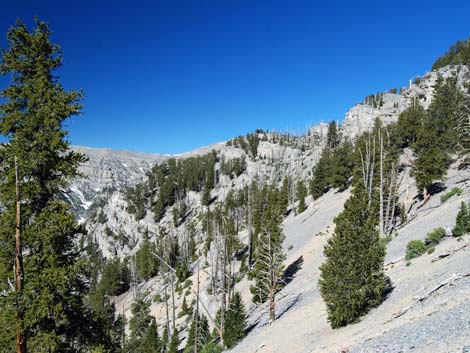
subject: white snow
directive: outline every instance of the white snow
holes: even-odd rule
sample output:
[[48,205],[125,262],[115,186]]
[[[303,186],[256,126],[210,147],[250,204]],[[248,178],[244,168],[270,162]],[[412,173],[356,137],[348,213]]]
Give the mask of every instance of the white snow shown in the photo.
[[91,201],[86,201],[86,200],[82,192],[75,187],[74,186],[70,186],[70,190],[76,194],[82,203],[81,206],[86,210],[88,210],[92,203]]

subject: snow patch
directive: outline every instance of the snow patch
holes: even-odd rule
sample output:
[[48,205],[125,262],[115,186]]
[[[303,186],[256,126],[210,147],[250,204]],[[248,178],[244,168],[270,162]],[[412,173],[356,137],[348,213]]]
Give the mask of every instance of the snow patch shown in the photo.
[[91,201],[86,201],[86,200],[82,192],[75,187],[71,186],[70,185],[70,190],[76,194],[82,203],[81,206],[82,207],[86,210],[88,210],[92,203]]

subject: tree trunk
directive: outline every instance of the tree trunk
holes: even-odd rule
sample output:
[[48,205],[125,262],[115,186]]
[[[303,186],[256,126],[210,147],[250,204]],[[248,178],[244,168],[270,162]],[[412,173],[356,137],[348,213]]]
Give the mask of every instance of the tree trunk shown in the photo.
[[[21,298],[23,285],[24,276],[22,252],[21,225],[20,189],[19,186],[18,165],[16,155],[14,159],[15,171],[15,180],[16,202],[16,215],[15,248],[15,290],[18,296]],[[24,316],[22,304],[20,298],[20,303],[17,308],[16,319],[17,320],[16,327],[16,353],[27,353],[27,342],[23,330],[23,326]]]
[[199,269],[199,264],[198,262],[197,282],[197,289],[196,302],[195,321],[195,327],[194,346],[194,353],[198,353],[198,335],[199,327],[198,329],[199,311],[199,296],[200,288]]

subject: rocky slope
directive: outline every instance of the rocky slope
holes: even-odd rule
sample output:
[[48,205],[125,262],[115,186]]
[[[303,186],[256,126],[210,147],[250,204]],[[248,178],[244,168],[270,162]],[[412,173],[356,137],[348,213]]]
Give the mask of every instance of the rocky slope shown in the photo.
[[[387,300],[358,323],[338,330],[332,330],[326,320],[326,311],[318,290],[319,267],[323,260],[322,250],[333,230],[333,220],[341,211],[344,203],[349,196],[348,191],[340,193],[333,190],[314,202],[310,200],[306,212],[296,216],[292,213],[284,220],[286,266],[302,258],[303,262],[293,280],[279,293],[278,320],[268,326],[265,307],[248,304],[249,320],[252,331],[232,352],[337,352],[342,351],[363,352],[457,352],[470,342],[470,317],[468,303],[470,296],[470,252],[468,235],[461,243],[449,238],[438,246],[433,254],[421,256],[408,266],[403,259],[408,240],[424,238],[428,232],[437,227],[452,227],[460,202],[470,200],[470,189],[464,181],[469,175],[453,166],[445,183],[448,189],[458,186],[465,192],[441,204],[440,194],[434,195],[424,207],[413,206],[410,213],[411,221],[401,228],[388,245],[387,256],[387,272],[395,288]],[[142,181],[152,166],[171,157],[180,158],[203,154],[215,149],[219,157],[228,160],[244,157],[247,162],[246,170],[236,178],[221,175],[212,195],[220,201],[224,200],[229,190],[241,188],[254,180],[280,183],[285,176],[307,180],[320,156],[327,130],[327,124],[316,125],[304,136],[289,137],[281,143],[274,138],[274,134],[260,134],[261,139],[255,159],[242,148],[221,143],[178,156],[154,155],[80,147],[73,149],[87,155],[90,159],[82,168],[83,178],[75,179],[65,194],[105,257],[125,257],[135,253],[146,230],[154,241],[159,225],[168,225],[177,236],[184,236],[185,224],[172,228],[171,211],[157,224],[151,212],[139,221],[127,211],[127,204],[123,190]],[[461,87],[470,80],[470,73],[467,67],[448,67],[426,74],[420,79],[401,89],[400,93],[382,93],[380,104],[357,104],[347,112],[341,127],[343,137],[352,139],[372,127],[377,117],[387,124],[396,121],[400,113],[416,99],[427,108],[433,97],[433,87],[439,74],[445,77],[456,73]],[[213,317],[219,305],[216,298],[209,293],[210,264],[202,274],[202,303]],[[403,179],[399,200],[410,206],[417,189],[407,167],[402,171]],[[151,298],[162,293],[162,279],[157,277],[137,286]],[[130,291],[115,299],[117,311],[129,317],[134,292]],[[192,215],[199,215],[202,209],[200,193],[190,192],[187,199]],[[251,303],[250,282],[245,278],[236,285],[246,303]],[[151,311],[160,324],[165,321],[164,304],[152,301]],[[179,318],[177,322],[184,346],[186,318]],[[247,233],[241,232],[239,237],[246,242]],[[203,237],[200,223],[197,229],[199,238]],[[181,305],[182,295],[177,295],[176,302]],[[104,217],[96,217],[99,211]],[[215,169],[220,170],[220,162]]]

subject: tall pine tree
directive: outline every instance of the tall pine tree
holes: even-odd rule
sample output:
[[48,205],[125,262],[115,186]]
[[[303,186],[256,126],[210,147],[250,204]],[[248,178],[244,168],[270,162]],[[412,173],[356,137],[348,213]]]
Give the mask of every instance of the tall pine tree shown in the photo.
[[336,227],[334,234],[329,240],[324,250],[326,260],[320,268],[321,276],[319,283],[322,296],[327,306],[328,318],[333,328],[344,326],[356,320],[370,309],[380,304],[387,286],[387,280],[384,274],[383,265],[385,250],[379,238],[379,232],[377,228],[377,212],[369,202],[369,198],[362,182],[353,189],[353,195],[345,202],[344,210],[335,220]]
[[[76,245],[81,229],[76,223],[67,206],[58,199],[58,194],[77,173],[78,166],[86,159],[81,155],[70,151],[63,125],[67,119],[80,113],[82,92],[64,90],[54,72],[62,65],[62,53],[58,45],[51,43],[49,39],[51,32],[47,24],[36,19],[36,27],[31,33],[21,19],[7,32],[8,48],[2,51],[0,72],[11,77],[12,83],[1,92],[2,100],[0,107],[0,133],[9,141],[0,148],[0,202],[3,208],[0,218],[0,292],[6,293],[0,297],[0,341],[5,349],[14,351],[14,334],[10,328],[18,326],[33,352],[78,352],[106,338],[94,324],[92,313],[85,303],[84,298],[88,291],[88,285],[85,279],[88,274],[87,264],[81,258]],[[18,163],[21,216],[19,227],[24,250],[28,255],[24,262],[23,292],[13,293],[8,286],[8,278],[13,278],[15,219],[15,157]],[[21,312],[22,320],[15,325],[14,311]]]

